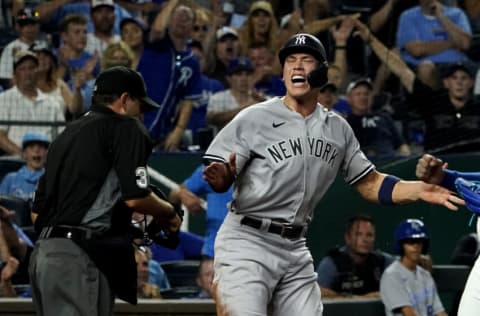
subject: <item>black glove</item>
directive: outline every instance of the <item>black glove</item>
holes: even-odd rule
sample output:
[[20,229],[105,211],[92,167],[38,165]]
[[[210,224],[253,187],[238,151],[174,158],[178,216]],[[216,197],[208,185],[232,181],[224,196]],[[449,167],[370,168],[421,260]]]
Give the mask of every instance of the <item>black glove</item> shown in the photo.
[[[149,239],[158,244],[162,246],[172,250],[177,248],[180,242],[179,234],[180,230],[173,232],[167,231],[163,228],[165,224],[160,224],[157,219],[153,219],[151,223],[147,225],[145,233],[146,232]],[[155,195],[157,195],[160,199],[167,200],[165,194],[157,187],[151,184],[150,183],[150,188]],[[176,213],[180,218],[183,223],[184,211],[180,205],[174,205],[174,209]]]

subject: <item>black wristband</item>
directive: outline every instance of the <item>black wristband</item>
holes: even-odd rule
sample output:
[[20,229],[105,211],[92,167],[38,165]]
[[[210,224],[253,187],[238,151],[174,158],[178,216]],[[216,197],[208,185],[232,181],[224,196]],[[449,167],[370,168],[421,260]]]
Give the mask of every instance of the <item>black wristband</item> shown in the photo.
[[346,49],[346,46],[335,46],[335,49]]

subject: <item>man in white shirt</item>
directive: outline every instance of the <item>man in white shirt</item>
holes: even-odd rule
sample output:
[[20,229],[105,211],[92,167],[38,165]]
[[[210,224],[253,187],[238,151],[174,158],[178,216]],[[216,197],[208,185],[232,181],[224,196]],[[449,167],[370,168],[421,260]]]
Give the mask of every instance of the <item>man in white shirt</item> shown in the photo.
[[87,35],[87,44],[86,51],[93,54],[96,52],[101,60],[103,52],[110,43],[115,43],[120,41],[120,36],[113,33],[113,30],[115,22],[115,9],[113,0],[93,0],[91,8],[91,17],[94,27],[94,32]]
[[18,33],[19,37],[5,46],[0,57],[0,77],[5,83],[6,87],[11,87],[11,80],[13,76],[13,63],[14,55],[20,50],[27,50],[33,47],[34,45],[39,44],[37,40],[39,33],[38,13],[30,8],[24,8],[19,10],[15,19],[16,29]]
[[0,117],[3,122],[0,126],[0,149],[8,154],[17,155],[21,154],[21,144],[23,135],[27,132],[41,132],[46,133],[52,141],[60,131],[62,126],[19,125],[11,122],[18,121],[47,122],[54,124],[65,122],[63,110],[60,104],[53,98],[44,94],[36,87],[37,77],[38,60],[35,54],[29,51],[20,51],[15,54],[13,64],[13,70],[15,85],[11,88],[0,94]]

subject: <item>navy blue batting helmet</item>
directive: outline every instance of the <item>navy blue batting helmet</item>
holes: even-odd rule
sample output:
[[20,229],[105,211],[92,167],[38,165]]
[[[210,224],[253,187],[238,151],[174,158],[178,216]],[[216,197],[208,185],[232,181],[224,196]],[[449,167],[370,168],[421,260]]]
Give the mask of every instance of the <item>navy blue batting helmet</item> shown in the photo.
[[306,33],[298,33],[289,38],[282,49],[280,50],[278,55],[281,65],[283,66],[287,57],[292,54],[299,53],[304,53],[311,54],[314,58],[318,60],[318,67],[308,75],[308,82],[313,87],[321,87],[327,83],[328,79],[327,73],[328,71],[328,64],[325,49],[322,43],[313,35]]
[[421,220],[417,219],[406,219],[399,224],[396,229],[395,235],[394,252],[397,254],[403,254],[403,249],[402,245],[404,240],[411,239],[421,239],[423,242],[422,253],[424,254],[428,253],[429,239],[427,231],[425,224]]

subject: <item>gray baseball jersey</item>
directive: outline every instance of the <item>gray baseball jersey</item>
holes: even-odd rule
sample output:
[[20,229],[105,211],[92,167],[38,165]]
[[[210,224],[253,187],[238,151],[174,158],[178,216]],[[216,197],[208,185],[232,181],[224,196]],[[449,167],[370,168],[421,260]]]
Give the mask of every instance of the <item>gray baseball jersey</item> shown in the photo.
[[423,316],[432,316],[444,311],[444,309],[437,292],[435,284],[431,274],[420,266],[418,266],[415,272],[409,270],[397,260],[386,269],[382,276],[380,284],[380,290],[381,298],[385,306],[385,311],[387,316],[400,315],[402,314],[393,312],[402,306],[411,306],[415,309],[416,315]]
[[293,224],[302,225],[311,221],[314,208],[334,181],[339,170],[343,172],[344,180],[352,185],[375,168],[362,152],[350,126],[341,116],[319,105],[313,113],[307,118],[285,106],[282,99],[274,98],[245,109],[220,131],[209,147],[204,158],[212,160],[227,162],[230,152],[236,153],[236,158],[238,178],[235,184],[232,208],[237,214],[248,214],[259,217],[286,221]]

